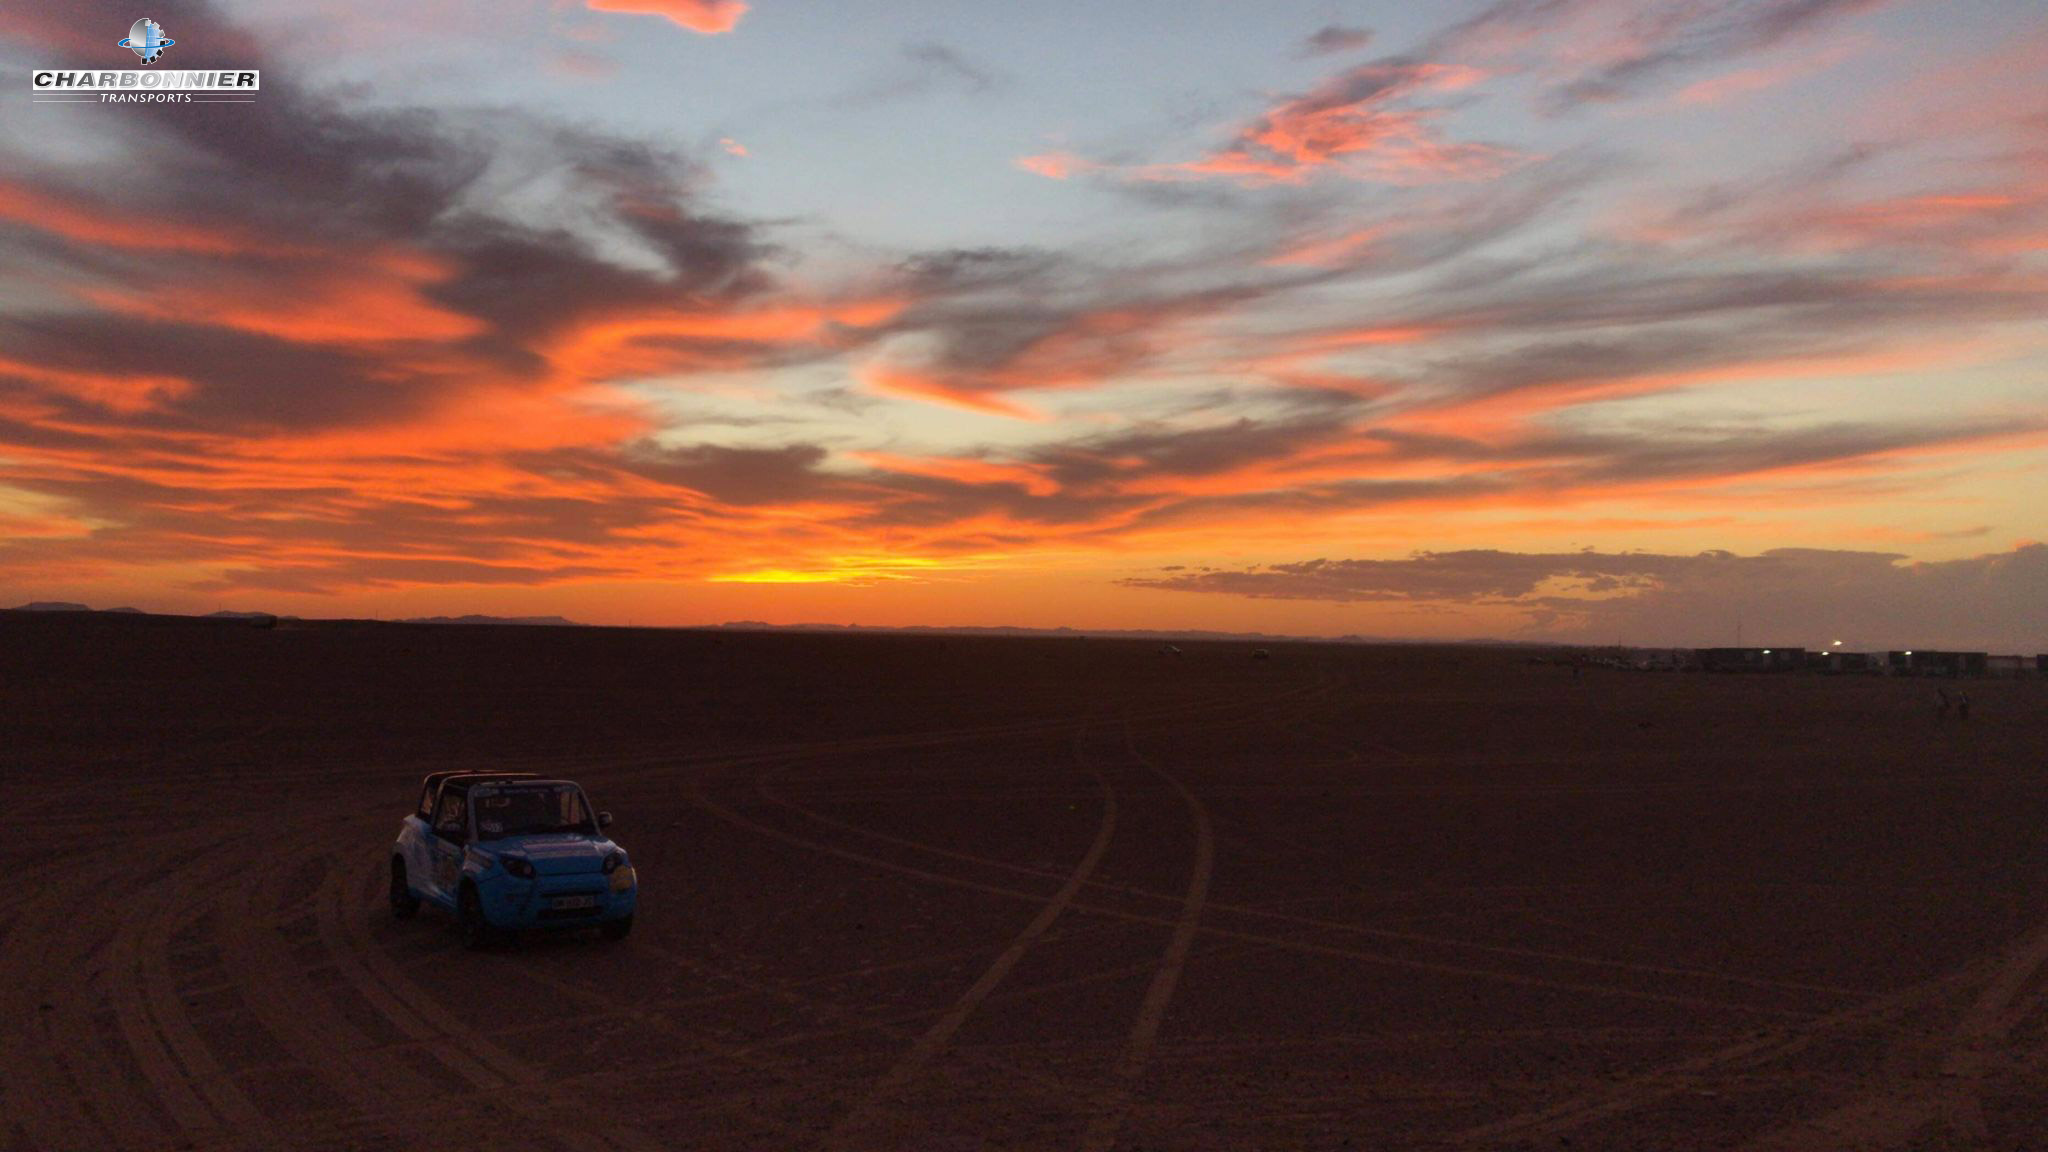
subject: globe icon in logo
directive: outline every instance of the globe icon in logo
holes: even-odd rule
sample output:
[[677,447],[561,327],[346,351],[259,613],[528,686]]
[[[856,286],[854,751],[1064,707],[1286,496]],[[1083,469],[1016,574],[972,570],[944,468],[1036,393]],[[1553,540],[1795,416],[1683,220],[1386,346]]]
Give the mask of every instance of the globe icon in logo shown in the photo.
[[146,17],[136,20],[131,27],[129,37],[120,42],[120,46],[130,48],[146,65],[154,62],[175,40],[164,36],[162,27],[151,19]]

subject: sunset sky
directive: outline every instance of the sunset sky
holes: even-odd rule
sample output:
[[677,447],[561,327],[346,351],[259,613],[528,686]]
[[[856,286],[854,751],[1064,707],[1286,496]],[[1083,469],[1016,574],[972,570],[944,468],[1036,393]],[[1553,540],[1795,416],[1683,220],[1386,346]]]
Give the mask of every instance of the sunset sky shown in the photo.
[[[43,3],[0,10],[0,605],[49,598],[168,611],[256,609],[316,616],[556,613],[591,623],[823,622],[1257,630],[1298,634],[1693,642],[1949,644],[2048,652],[2048,300],[2048,21],[2038,0],[1499,0],[1493,3],[652,0]],[[251,104],[32,103],[30,67],[136,68],[120,41],[145,13],[178,42],[155,68],[261,67]]]

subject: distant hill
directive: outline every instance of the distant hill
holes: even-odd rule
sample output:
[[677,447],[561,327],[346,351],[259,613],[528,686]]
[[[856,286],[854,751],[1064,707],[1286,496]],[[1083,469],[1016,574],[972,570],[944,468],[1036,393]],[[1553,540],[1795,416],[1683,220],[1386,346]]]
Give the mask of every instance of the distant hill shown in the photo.
[[[411,624],[550,626],[581,626],[576,622],[557,615],[509,617],[472,614],[460,616],[437,616],[402,619],[393,622]],[[151,613],[129,606],[98,610],[81,603],[54,601],[36,601],[1,611],[63,613],[91,613],[133,615],[177,615],[181,614]],[[259,625],[301,621],[301,617],[257,611],[220,610],[190,618],[254,623]]]
[[436,616],[400,619],[396,623],[417,624],[491,625],[544,626],[580,626],[574,621],[558,616],[540,616],[506,617],[473,614],[456,617]]

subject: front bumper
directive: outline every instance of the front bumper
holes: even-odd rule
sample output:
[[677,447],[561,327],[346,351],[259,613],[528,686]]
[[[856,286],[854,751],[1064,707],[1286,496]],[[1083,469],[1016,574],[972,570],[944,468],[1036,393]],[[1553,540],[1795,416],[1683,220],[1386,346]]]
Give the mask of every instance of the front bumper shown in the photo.
[[600,873],[544,876],[528,881],[506,875],[478,887],[485,919],[494,927],[513,930],[587,927],[621,920],[634,914],[637,901],[637,885],[623,892],[613,892],[610,887],[611,877]]

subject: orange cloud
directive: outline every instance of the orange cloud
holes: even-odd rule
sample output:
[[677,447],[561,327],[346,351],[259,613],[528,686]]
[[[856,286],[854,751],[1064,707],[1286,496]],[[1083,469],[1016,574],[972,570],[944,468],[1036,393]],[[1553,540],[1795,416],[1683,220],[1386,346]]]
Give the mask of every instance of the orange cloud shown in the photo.
[[42,517],[20,516],[0,511],[0,536],[23,540],[41,538],[61,540],[82,537],[91,530],[91,525],[76,519],[59,516]]
[[1303,95],[1283,99],[1236,132],[1230,142],[1195,160],[1122,166],[1099,163],[1062,151],[1017,158],[1017,166],[1050,179],[1065,179],[1082,171],[1106,171],[1125,179],[1154,182],[1225,178],[1248,184],[1300,184],[1325,174],[1392,184],[1413,184],[1491,179],[1529,159],[1524,154],[1495,145],[1447,140],[1437,126],[1442,110],[1413,105],[1413,98],[1430,92],[1454,92],[1477,84],[1485,74],[1470,67],[1437,63],[1379,61],[1350,68]]
[[1673,99],[1679,104],[1697,106],[1716,104],[1823,72],[1868,49],[1871,41],[1861,36],[1842,36],[1817,48],[1808,48],[1792,58],[1760,66],[1740,68],[1694,82],[1679,90]]
[[671,369],[742,365],[758,347],[787,348],[808,345],[826,349],[844,340],[843,333],[882,325],[898,314],[907,302],[896,298],[873,298],[823,304],[788,302],[757,308],[737,307],[696,311],[670,308],[599,317],[567,331],[544,351],[571,379],[590,381],[648,375]]
[[1526,433],[1542,416],[1578,406],[1639,396],[1779,380],[1850,379],[1963,366],[2009,351],[2005,346],[1980,339],[1918,339],[1866,352],[1731,356],[1722,361],[1701,366],[1622,373],[1612,376],[1567,377],[1497,395],[1453,396],[1441,402],[1419,404],[1389,418],[1388,426],[1410,431],[1475,436],[1506,436]]
[[37,382],[60,394],[73,397],[130,416],[153,409],[191,392],[192,381],[180,377],[156,375],[95,373],[63,370],[0,358],[0,378],[11,377]]
[[186,285],[172,298],[154,290],[85,289],[81,295],[108,310],[172,321],[218,325],[308,344],[378,343],[396,341],[454,341],[482,332],[481,321],[433,303],[423,295],[423,289],[448,277],[447,268],[413,254],[363,258],[352,266],[309,268],[296,278],[292,299],[279,300],[270,282],[215,277]]
[[1232,142],[1196,161],[1147,165],[1128,170],[1136,179],[1165,180],[1218,176],[1254,183],[1301,183],[1323,172],[1393,183],[1482,179],[1496,176],[1523,159],[1518,153],[1493,145],[1447,141],[1433,125],[1442,113],[1408,103],[1411,97],[1431,91],[1453,91],[1474,85],[1482,74],[1473,69],[1439,64],[1375,62],[1348,69],[1301,96],[1280,101],[1236,134]]
[[0,181],[0,218],[84,244],[143,251],[180,251],[224,255],[250,250],[251,242],[228,231],[157,219],[141,223],[122,220],[103,206],[69,202],[13,182]]
[[731,33],[750,6],[742,0],[586,0],[588,9],[605,12],[658,15],[685,29],[704,35]]
[[1382,229],[1371,227],[1331,236],[1314,237],[1298,241],[1279,252],[1266,258],[1264,262],[1267,266],[1290,267],[1298,266],[1315,267],[1328,267],[1342,264],[1354,258],[1373,243],[1382,233]]
[[1730,209],[1701,216],[1662,208],[1642,212],[1616,227],[1616,235],[1629,242],[1684,248],[1733,240],[1761,249],[1804,254],[1831,255],[1906,246],[1954,256],[2010,257],[2038,250],[2048,231],[2048,164],[2041,173],[2020,169],[1938,190],[1846,198],[1810,191],[1797,197],[1759,196]]
[[1064,152],[1048,153],[1018,157],[1014,162],[1017,167],[1040,176],[1056,180],[1066,180],[1076,172],[1092,166],[1080,157]]
[[2025,234],[2030,228],[2048,226],[2048,186],[2030,189],[1990,190],[1874,199],[1851,205],[1816,210],[1799,217],[1798,230],[1806,245],[1817,248],[1851,248],[1891,242],[1928,242],[1941,244],[1958,240],[1997,253],[2004,250],[2001,242],[2010,234],[2021,233],[2024,241],[2013,250],[2025,250]]
[[935,401],[971,411],[1023,420],[1042,420],[1043,414],[1007,398],[999,392],[978,390],[961,386],[939,374],[917,372],[901,368],[871,365],[860,370],[857,375],[863,384],[874,391],[912,398]]
[[894,360],[867,365],[858,376],[876,391],[931,399],[972,410],[1038,420],[1040,414],[1006,397],[1008,393],[1096,387],[1150,370],[1155,360],[1186,339],[1175,327],[1191,319],[1227,308],[1235,301],[1227,293],[1194,295],[1062,309],[1026,309],[978,322],[970,317],[950,332],[937,353],[912,362]]
[[1312,334],[1300,344],[1300,351],[1313,354],[1364,347],[1408,344],[1426,340],[1439,333],[1440,329],[1430,326],[1403,325],[1330,330]]
[[885,472],[950,480],[970,485],[1013,485],[1036,496],[1050,496],[1058,490],[1058,485],[1039,469],[1019,464],[967,457],[914,457],[876,451],[848,453],[850,459]]

